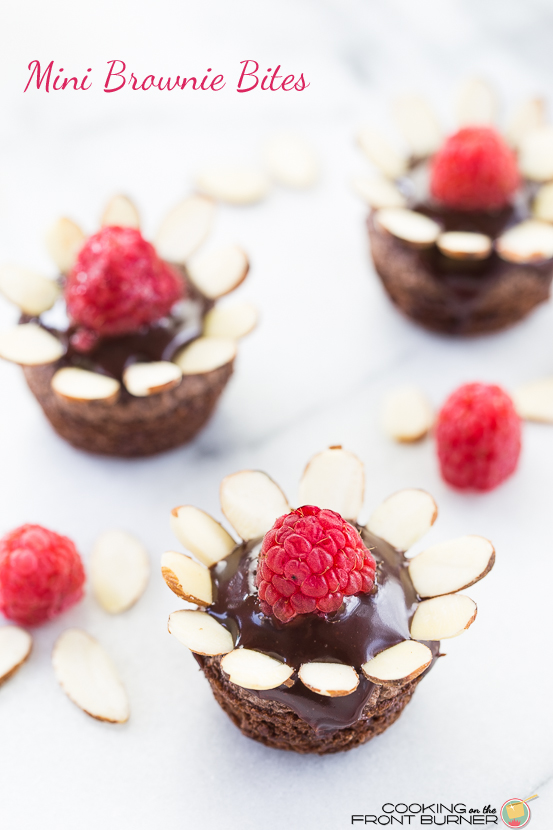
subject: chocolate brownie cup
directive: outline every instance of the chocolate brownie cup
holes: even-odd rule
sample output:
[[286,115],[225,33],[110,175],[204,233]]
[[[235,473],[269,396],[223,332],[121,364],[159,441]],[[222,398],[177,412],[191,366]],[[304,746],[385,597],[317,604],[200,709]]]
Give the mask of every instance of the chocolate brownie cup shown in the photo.
[[271,747],[305,753],[327,754],[352,748],[381,733],[398,718],[420,682],[439,657],[440,640],[460,634],[476,619],[476,604],[468,597],[457,593],[482,578],[493,566],[495,555],[491,542],[479,536],[467,536],[434,545],[409,560],[404,553],[433,525],[438,511],[432,497],[422,490],[403,490],[389,497],[374,511],[365,527],[355,521],[363,502],[364,475],[362,462],[339,446],[314,456],[304,472],[300,488],[301,507],[293,510],[279,487],[261,471],[243,471],[224,478],[220,493],[223,513],[242,540],[239,544],[213,517],[190,505],[173,509],[170,523],[178,539],[198,560],[172,550],[162,556],[162,575],[175,594],[198,607],[174,612],[169,619],[169,632],[192,651],[219,704],[244,734]]
[[192,439],[208,420],[233,370],[237,339],[255,327],[256,311],[248,304],[220,308],[215,300],[235,289],[244,280],[249,267],[246,255],[235,245],[189,259],[207,235],[213,220],[214,206],[210,200],[194,195],[169,212],[157,235],[155,248],[141,236],[136,208],[126,197],[116,196],[107,207],[100,231],[87,238],[71,220],[60,219],[48,235],[48,247],[62,275],[55,282],[18,266],[0,267],[0,290],[22,310],[19,325],[0,333],[0,356],[22,365],[29,386],[56,432],[75,447],[96,453],[118,456],[143,456],[174,448]]
[[547,183],[553,175],[553,128],[544,125],[543,106],[539,100],[526,103],[516,114],[504,137],[492,127],[496,99],[488,86],[476,80],[465,86],[459,103],[459,131],[444,140],[439,124],[425,101],[413,95],[398,100],[395,115],[410,152],[406,156],[395,151],[378,132],[369,127],[359,133],[359,142],[371,161],[380,169],[383,179],[361,180],[358,188],[372,209],[367,222],[372,257],[377,272],[390,298],[404,314],[427,329],[448,334],[468,335],[494,332],[514,324],[549,297],[553,271],[553,188]]

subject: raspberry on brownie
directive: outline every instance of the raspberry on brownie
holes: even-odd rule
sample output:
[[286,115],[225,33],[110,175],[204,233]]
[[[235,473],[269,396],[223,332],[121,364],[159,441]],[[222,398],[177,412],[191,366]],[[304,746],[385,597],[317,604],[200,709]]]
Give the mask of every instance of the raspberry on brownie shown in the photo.
[[374,510],[366,526],[356,522],[364,494],[363,464],[352,454],[337,446],[312,458],[303,475],[299,494],[304,506],[293,510],[279,487],[263,472],[247,470],[225,477],[220,492],[223,513],[240,538],[239,542],[211,516],[188,504],[172,510],[171,525],[176,537],[196,558],[174,551],[165,552],[161,562],[163,578],[174,593],[197,607],[174,612],[169,619],[169,631],[193,653],[212,688],[215,699],[244,734],[272,747],[306,753],[326,754],[352,748],[378,735],[396,720],[439,655],[439,640],[460,635],[476,618],[476,604],[460,592],[486,575],[494,564],[494,548],[488,540],[478,536],[465,536],[430,546],[409,560],[404,553],[433,526],[438,511],[429,493],[413,489],[396,492]]

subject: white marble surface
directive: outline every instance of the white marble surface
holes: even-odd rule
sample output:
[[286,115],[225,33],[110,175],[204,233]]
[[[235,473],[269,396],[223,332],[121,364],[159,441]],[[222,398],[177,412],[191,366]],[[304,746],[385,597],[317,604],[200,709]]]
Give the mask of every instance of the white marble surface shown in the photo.
[[[116,189],[130,192],[142,208],[146,233],[152,233],[164,210],[189,190],[194,171],[210,156],[251,157],[273,128],[292,127],[310,136],[321,154],[325,174],[319,187],[305,195],[278,190],[259,207],[220,210],[213,242],[238,239],[251,253],[252,273],[239,293],[260,306],[261,327],[242,346],[234,377],[211,424],[191,446],[151,460],[104,460],[75,452],[52,434],[16,367],[0,364],[3,394],[0,420],[2,461],[0,533],[26,522],[38,522],[73,537],[86,561],[96,534],[109,526],[130,529],[149,545],[153,574],[146,594],[135,608],[118,618],[108,617],[89,596],[76,608],[36,631],[33,657],[0,692],[0,827],[21,830],[209,827],[326,830],[350,826],[351,813],[379,813],[384,801],[462,802],[478,808],[539,792],[530,827],[548,828],[552,809],[551,637],[553,428],[525,424],[521,468],[506,484],[488,495],[459,495],[440,481],[432,439],[410,448],[393,445],[379,431],[377,413],[383,390],[409,380],[423,385],[437,407],[460,382],[476,379],[513,385],[553,371],[552,306],[546,305],[510,332],[465,342],[429,335],[399,317],[386,299],[369,264],[363,226],[364,210],[346,186],[352,171],[365,169],[352,138],[356,124],[385,117],[390,95],[406,89],[425,89],[447,118],[455,85],[468,73],[483,73],[498,84],[509,107],[526,95],[551,90],[550,38],[553,13],[547,0],[483,5],[474,0],[367,2],[344,0],[160,2],[31,1],[3,8],[0,59],[0,258],[50,268],[40,240],[47,224],[60,213],[69,213],[91,230],[107,197]],[[497,566],[485,582],[468,591],[480,604],[479,619],[467,635],[444,644],[448,655],[423,683],[398,724],[367,746],[335,758],[297,757],[265,748],[242,737],[217,707],[190,654],[166,633],[166,618],[179,604],[157,574],[160,553],[174,544],[167,524],[171,506],[189,501],[218,515],[218,479],[246,466],[268,470],[294,501],[300,474],[311,453],[338,442],[360,454],[367,471],[366,511],[395,489],[414,485],[431,491],[441,514],[428,539],[437,540],[468,532],[490,536],[498,549]],[[312,86],[303,94],[237,94],[228,88],[218,95],[145,93],[22,94],[28,62],[37,57],[78,73],[92,65],[100,76],[106,60],[122,57],[138,74],[192,73],[213,65],[235,78],[239,61],[247,58],[305,73]],[[53,677],[49,654],[57,634],[70,625],[83,626],[105,644],[118,666],[131,699],[132,715],[127,726],[115,727],[88,719],[63,696]],[[14,319],[13,308],[0,304],[2,326]]]

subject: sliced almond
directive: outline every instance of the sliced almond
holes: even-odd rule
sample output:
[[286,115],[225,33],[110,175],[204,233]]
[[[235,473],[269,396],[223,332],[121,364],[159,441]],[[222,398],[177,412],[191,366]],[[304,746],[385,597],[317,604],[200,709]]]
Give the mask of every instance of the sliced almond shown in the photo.
[[101,226],[114,226],[136,228],[140,228],[140,219],[137,208],[129,198],[123,195],[119,194],[112,197],[106,206],[101,221]]
[[191,552],[206,566],[210,567],[229,555],[236,546],[236,542],[219,523],[208,514],[194,506],[184,505],[172,509],[170,523],[172,532],[185,548]]
[[440,225],[424,215],[408,209],[398,208],[385,208],[377,211],[375,215],[375,220],[380,227],[410,246],[420,249],[431,247],[436,241],[441,231]]
[[369,159],[380,171],[386,178],[395,179],[403,175],[407,169],[407,159],[403,156],[392,146],[384,135],[372,127],[364,127],[359,132],[357,137],[360,147]]
[[338,697],[348,695],[355,691],[359,683],[359,678],[355,670],[351,666],[334,663],[312,662],[303,664],[300,668],[298,674],[299,678],[307,688],[316,693],[329,697]]
[[460,91],[457,106],[457,117],[459,126],[490,125],[496,120],[497,112],[497,99],[494,91],[485,81],[475,78],[465,82]]
[[407,200],[395,185],[387,179],[364,175],[357,175],[352,181],[353,187],[357,194],[373,209],[388,208],[404,208],[407,204]]
[[273,137],[266,142],[264,149],[264,159],[270,176],[280,184],[286,186],[294,188],[307,188],[313,186],[318,180],[320,173],[319,163],[315,152],[311,144],[300,136],[289,134],[281,134]]
[[149,577],[149,561],[148,554],[142,543],[129,533],[119,530],[108,530],[100,535],[95,542],[90,561],[90,572],[93,592],[98,602],[109,614],[120,614],[135,604],[145,591]]
[[506,136],[510,144],[515,148],[519,148],[525,135],[532,130],[541,127],[545,122],[545,105],[543,99],[535,98],[526,101],[515,111],[506,131]]
[[433,110],[425,99],[417,95],[404,95],[397,99],[393,108],[393,114],[397,125],[413,156],[420,159],[430,156],[438,150],[443,140],[443,134],[437,118]]
[[229,338],[203,336],[196,339],[190,344],[186,346],[175,356],[174,361],[180,368],[184,375],[205,374],[232,362],[237,354],[236,341]]
[[101,645],[85,631],[77,629],[67,629],[57,640],[53,650],[52,659],[55,675],[63,690],[72,701],[87,714],[99,720],[114,723],[123,723],[127,721],[130,713],[127,695],[114,666]]
[[144,397],[163,392],[173,388],[181,382],[182,376],[182,370],[175,363],[167,361],[156,361],[148,363],[135,363],[126,368],[123,373],[123,382],[128,392],[134,396]]
[[479,536],[468,535],[431,546],[413,558],[409,564],[409,573],[416,591],[422,597],[435,597],[463,590],[483,578],[491,569],[495,561],[495,550],[490,541]]
[[553,179],[553,125],[545,125],[526,132],[521,139],[519,157],[519,166],[522,174],[533,181],[544,182]]
[[25,313],[33,316],[37,316],[51,308],[60,295],[60,289],[57,283],[29,269],[14,265],[7,264],[0,266],[0,290],[6,298],[16,305]]
[[386,541],[399,551],[406,551],[431,528],[437,516],[437,507],[435,501],[427,492],[417,489],[406,489],[397,492],[388,498],[378,506],[372,514],[367,525],[368,530]]
[[63,274],[68,273],[73,266],[78,253],[85,241],[86,237],[84,233],[78,225],[66,217],[62,217],[56,221],[48,231],[45,239],[47,251],[56,265]]
[[264,535],[272,526],[277,518],[291,511],[285,495],[274,481],[265,472],[245,470],[225,477],[221,482],[220,491],[220,499],[223,512],[232,526],[244,540],[256,539]]
[[369,680],[378,685],[402,686],[417,677],[431,664],[433,657],[431,650],[424,644],[411,640],[406,640],[382,651],[373,658],[362,665],[362,671]]
[[336,511],[344,518],[356,519],[362,507],[365,483],[363,463],[354,454],[339,447],[333,447],[314,456],[305,468],[300,484],[300,504],[305,505],[311,504],[322,508],[326,508]]
[[234,646],[233,639],[231,633],[215,619],[204,611],[188,610],[181,610],[171,614],[168,623],[168,630],[181,643],[195,653],[207,656],[214,656],[231,652]]
[[155,244],[157,251],[162,258],[169,261],[184,264],[195,250],[202,244],[212,227],[215,214],[215,205],[211,200],[201,196],[192,196],[181,202],[166,215],[159,229],[155,239]]
[[517,263],[531,263],[544,261],[553,257],[553,226],[548,223],[533,219],[522,222],[508,230],[496,240],[496,249],[499,256],[506,261]]
[[200,192],[205,194],[216,200],[232,204],[241,205],[252,204],[264,199],[270,189],[269,181],[262,170],[252,165],[228,163],[217,163],[204,168],[196,178],[196,186]]
[[468,629],[477,616],[477,606],[468,596],[457,594],[448,594],[423,601],[419,605],[412,619],[410,632],[413,639],[425,641],[436,641],[456,637]]
[[19,325],[0,331],[0,357],[21,365],[41,365],[56,362],[64,353],[64,348],[59,340],[39,325],[32,323]]
[[541,186],[536,195],[532,205],[532,214],[535,219],[541,220],[546,222],[553,223],[553,182]]
[[235,245],[230,245],[222,248],[207,252],[192,259],[188,265],[188,275],[196,287],[209,299],[217,299],[235,290],[244,281],[249,269],[249,262],[247,256],[241,248]]
[[28,632],[21,628],[11,625],[0,627],[0,684],[12,677],[29,656],[32,648],[32,637]]
[[237,340],[251,332],[256,326],[258,318],[257,308],[252,303],[243,303],[230,306],[216,306],[210,310],[204,318],[203,331],[204,335],[212,337],[223,337]]
[[162,575],[169,588],[178,596],[183,599],[201,606],[210,606],[213,600],[211,576],[209,570],[203,565],[196,562],[189,557],[181,553],[169,551],[163,554],[161,562]]
[[440,234],[437,240],[437,246],[444,255],[450,258],[460,260],[482,260],[487,258],[491,254],[492,248],[492,239],[484,234],[474,232],[456,231],[449,231]]
[[261,652],[243,648],[238,648],[226,655],[221,661],[221,667],[229,676],[231,681],[240,687],[252,690],[266,690],[276,688],[286,682],[293,673],[293,669],[281,662]]
[[414,385],[406,385],[388,392],[384,399],[381,414],[381,423],[385,433],[398,442],[408,443],[417,441],[424,437],[432,427],[434,422],[434,412],[424,392]]
[[87,401],[101,400],[105,402],[115,402],[119,394],[120,384],[116,379],[94,372],[75,367],[64,367],[56,372],[52,378],[51,383],[52,389],[58,394],[67,399],[80,402]]
[[512,396],[518,415],[525,420],[536,421],[546,423],[553,423],[553,378],[543,378],[522,385],[515,389]]

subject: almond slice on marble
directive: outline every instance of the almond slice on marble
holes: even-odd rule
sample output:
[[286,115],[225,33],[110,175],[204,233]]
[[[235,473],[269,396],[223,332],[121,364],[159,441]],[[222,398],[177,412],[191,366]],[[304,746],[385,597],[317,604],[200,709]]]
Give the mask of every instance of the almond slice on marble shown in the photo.
[[53,650],[52,659],[55,675],[63,690],[72,701],[87,714],[96,719],[112,723],[123,723],[127,721],[130,713],[127,695],[112,662],[98,641],[82,630],[74,628],[64,631],[56,642]]
[[393,113],[396,124],[414,157],[418,159],[426,158],[436,152],[442,144],[443,138],[442,130],[434,111],[425,99],[417,95],[403,95],[396,100],[393,107]]
[[545,125],[526,132],[521,139],[519,155],[519,165],[521,173],[529,179],[539,182],[546,182],[553,179],[553,125]]
[[137,602],[145,591],[149,577],[149,560],[147,552],[141,542],[129,533],[119,530],[108,530],[98,537],[93,548],[90,561],[90,573],[93,592],[98,602],[108,613],[117,614],[127,610]]
[[377,211],[375,215],[375,221],[382,228],[403,242],[415,248],[422,249],[430,247],[435,243],[439,236],[441,231],[440,225],[421,213],[402,208],[384,208]]
[[196,186],[199,191],[216,200],[237,205],[244,205],[256,203],[262,200],[268,193],[270,186],[269,180],[263,171],[257,167],[249,164],[227,163],[218,163],[205,167],[196,178]]
[[204,374],[219,368],[234,361],[237,352],[236,341],[229,338],[203,336],[196,339],[186,346],[175,356],[174,361],[180,368],[184,375]]
[[19,325],[0,331],[0,357],[20,365],[42,365],[55,362],[64,355],[64,348],[62,344],[56,337],[40,326],[34,323],[28,323]]
[[114,403],[120,392],[120,383],[115,379],[99,373],[93,372],[76,367],[65,367],[58,370],[52,378],[51,383],[52,389],[63,398],[80,402],[101,400],[107,403]]
[[389,208],[404,208],[407,204],[407,200],[395,185],[385,178],[377,178],[373,176],[363,175],[357,175],[352,180],[352,184],[355,191],[372,209]]
[[206,656],[214,656],[231,652],[234,647],[233,637],[229,631],[214,618],[204,611],[194,610],[183,610],[172,613],[169,617],[168,626],[169,632],[182,644],[189,648],[192,652]]
[[452,593],[465,589],[486,576],[495,563],[495,550],[490,541],[480,536],[468,535],[431,546],[411,559],[409,565],[409,573],[416,591],[422,598],[435,597]]
[[36,317],[52,307],[60,295],[60,286],[54,281],[46,278],[32,270],[15,265],[8,264],[0,266],[0,290],[6,298],[16,305],[25,313]]
[[437,246],[444,255],[450,258],[460,260],[482,260],[487,258],[491,253],[493,244],[491,238],[484,234],[474,232],[458,231],[448,231],[440,234],[437,240]]
[[398,442],[409,443],[420,440],[430,431],[434,422],[434,413],[432,407],[423,391],[414,385],[406,385],[388,392],[384,398],[381,413],[381,423],[384,430],[387,435]]
[[456,594],[448,594],[423,601],[419,604],[412,619],[410,631],[412,639],[427,641],[434,641],[456,637],[468,629],[475,619],[477,612],[477,607],[473,600],[464,595]]
[[185,548],[195,555],[205,566],[210,567],[229,555],[236,546],[236,542],[220,524],[208,514],[198,508],[188,505],[183,505],[173,509],[171,513],[170,524],[172,532]]
[[525,135],[529,132],[544,125],[545,121],[545,104],[543,99],[535,98],[523,102],[514,113],[510,121],[506,131],[506,136],[510,144],[517,149],[519,148]]
[[78,225],[66,217],[62,217],[55,222],[47,232],[45,239],[47,251],[56,265],[63,274],[68,273],[73,266],[78,253],[85,241],[86,237],[84,233]]
[[106,206],[101,221],[102,227],[107,226],[114,226],[136,228],[140,228],[140,219],[138,211],[133,202],[126,196],[119,194],[112,197]]
[[517,412],[520,417],[526,420],[548,423],[553,423],[553,378],[544,378],[521,385],[514,390],[512,396],[515,407]]
[[365,676],[372,682],[378,685],[402,686],[417,677],[431,664],[433,657],[431,650],[424,644],[411,640],[406,640],[384,650],[362,665],[362,670]]
[[32,638],[30,634],[22,628],[12,625],[7,625],[0,628],[0,685],[14,675],[17,671],[30,655],[32,647]]
[[280,184],[288,187],[301,189],[313,186],[318,180],[320,173],[320,168],[317,156],[311,144],[302,137],[291,134],[279,134],[266,141],[264,148],[264,160],[270,176]]
[[215,306],[205,315],[203,326],[203,332],[205,336],[230,338],[237,340],[248,334],[256,327],[258,319],[257,308],[252,304],[246,302],[229,306]]
[[368,530],[386,541],[399,551],[406,551],[431,528],[437,516],[437,507],[435,501],[427,492],[417,489],[406,489],[397,492],[389,497],[377,507],[371,516],[367,525]]
[[163,392],[173,388],[182,381],[182,371],[178,365],[173,362],[165,361],[155,361],[148,363],[135,363],[126,368],[123,373],[123,383],[129,393],[138,397],[145,397]]
[[300,484],[299,500],[301,505],[310,504],[336,511],[346,519],[356,519],[362,507],[365,483],[363,463],[354,454],[339,447],[331,447],[313,457],[306,466]]
[[356,671],[350,666],[342,664],[319,662],[310,662],[302,665],[299,670],[298,677],[307,688],[316,693],[329,697],[338,697],[348,695],[355,691],[359,683],[359,678]]
[[247,275],[249,268],[248,258],[244,251],[237,245],[229,245],[222,248],[206,252],[192,259],[188,265],[188,275],[196,287],[209,299],[217,299],[235,290],[243,281]]
[[553,223],[553,182],[550,182],[541,186],[536,195],[532,205],[532,214],[535,219],[541,220],[546,222]]
[[495,246],[498,254],[504,260],[518,264],[541,262],[553,257],[553,225],[534,219],[530,219],[522,222],[508,230],[496,240]]
[[498,108],[496,95],[492,88],[483,80],[476,78],[466,81],[461,88],[457,103],[457,119],[460,127],[479,125],[490,125],[495,122]]
[[291,509],[283,492],[273,480],[263,472],[246,470],[225,477],[221,482],[220,491],[220,498],[222,510],[232,526],[244,540],[256,539],[264,535],[272,526],[277,518],[284,514],[288,513]]
[[286,682],[293,673],[293,669],[276,659],[260,652],[243,648],[238,648],[226,655],[221,659],[221,667],[225,673],[229,675],[231,681],[240,687],[252,690],[266,690],[276,688]]
[[165,217],[157,233],[155,240],[156,250],[162,258],[171,262],[184,264],[195,250],[202,244],[212,227],[215,214],[215,206],[212,200],[199,195],[189,197],[173,208]]
[[213,600],[211,575],[208,569],[184,554],[171,551],[163,554],[161,561],[162,576],[170,589],[182,599],[205,607],[211,605]]
[[380,131],[372,127],[368,126],[361,129],[358,134],[357,139],[361,148],[370,161],[375,165],[386,178],[393,179],[401,177],[407,171],[407,159],[394,148]]

